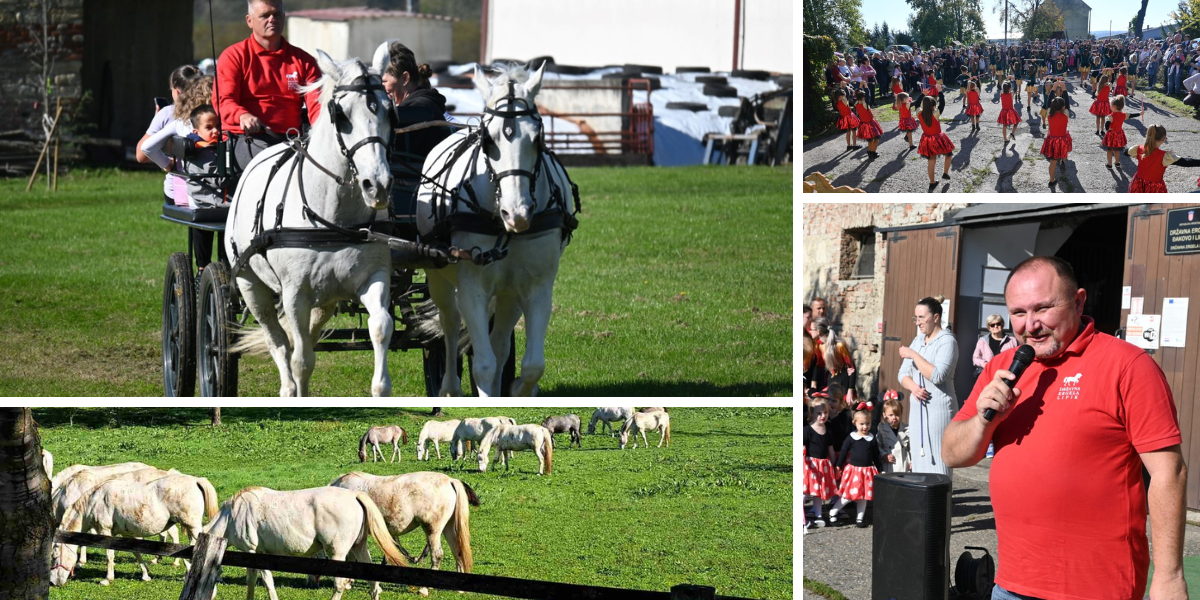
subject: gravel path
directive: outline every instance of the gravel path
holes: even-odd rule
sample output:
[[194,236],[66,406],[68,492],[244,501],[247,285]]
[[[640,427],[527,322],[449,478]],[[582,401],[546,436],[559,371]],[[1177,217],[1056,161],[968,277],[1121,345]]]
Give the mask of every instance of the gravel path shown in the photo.
[[[810,529],[803,539],[803,576],[830,586],[851,600],[870,599],[871,585],[872,527],[861,529],[854,527],[852,511],[848,525],[843,517],[840,525]],[[953,578],[953,569],[965,546],[985,547],[998,562],[994,515],[992,510],[988,485],[988,471],[991,460],[985,459],[975,467],[953,470],[952,507],[952,523],[950,545],[951,563],[949,573]],[[1200,527],[1188,524],[1186,528],[1184,553],[1187,557],[1200,555]],[[865,521],[872,523],[872,508],[869,504]],[[972,551],[973,556],[980,556],[979,551]]]
[[[947,90],[942,129],[955,144],[949,181],[940,180],[935,192],[1049,192],[1049,162],[1039,152],[1048,128],[1039,116],[1041,105],[1034,103],[1031,114],[1019,105],[1023,121],[1016,128],[1017,141],[1001,141],[1001,125],[996,122],[1000,111],[999,90],[989,82],[980,93],[984,111],[979,120],[983,131],[972,132],[969,119],[956,101],[957,89]],[[868,161],[865,142],[859,141],[860,149],[847,151],[843,132],[803,144],[804,176],[819,170],[836,186],[846,185],[872,192],[926,192],[928,188],[927,160],[909,148],[895,121],[881,123],[884,133],[878,149],[879,158]],[[1095,116],[1088,112],[1094,97],[1080,86],[1077,74],[1067,79],[1071,114],[1069,128],[1074,148],[1065,162],[1059,162],[1057,192],[1125,192],[1136,171],[1136,162],[1126,154],[1119,169],[1106,169],[1106,154],[1095,134]],[[1151,101],[1144,119],[1138,119],[1142,96],[1139,92],[1136,99],[1126,103],[1125,112],[1129,115],[1124,128],[1130,147],[1143,143],[1148,124],[1161,124],[1167,128],[1167,148],[1182,157],[1200,157],[1200,122]],[[1164,178],[1170,192],[1196,192],[1200,169],[1169,167]],[[941,177],[943,159],[936,160],[935,176]],[[919,144],[919,130],[913,134],[914,145]],[[877,106],[888,106],[889,97]]]

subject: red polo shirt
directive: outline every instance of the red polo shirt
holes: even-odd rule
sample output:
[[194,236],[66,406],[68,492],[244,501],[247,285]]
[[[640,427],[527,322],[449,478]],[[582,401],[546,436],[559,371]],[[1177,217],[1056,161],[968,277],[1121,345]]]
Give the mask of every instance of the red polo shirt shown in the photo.
[[[1129,343],[1094,330],[1093,320],[1084,316],[1083,328],[1064,354],[1050,360],[1035,360],[1015,384],[1023,393],[1010,408],[1010,414],[994,431],[995,454],[990,467],[990,488],[998,536],[998,571],[995,583],[1012,592],[1047,599],[1142,599],[1146,587],[1149,556],[1146,528],[1147,507],[1139,454],[1181,444],[1176,407],[1162,371],[1148,354]],[[954,421],[964,421],[975,417],[977,396],[999,369],[1010,366],[1016,349],[1007,350],[990,361]]]
[[262,123],[276,133],[283,134],[292,128],[299,130],[301,125],[301,102],[307,102],[309,123],[314,122],[320,113],[319,90],[312,91],[304,98],[300,98],[299,87],[314,82],[323,75],[316,60],[305,51],[290,44],[284,39],[279,50],[269,51],[258,44],[252,36],[241,42],[230,46],[221,54],[218,64],[214,106],[218,109],[223,128],[234,133],[243,133],[239,120],[242,114],[249,113],[259,118]]

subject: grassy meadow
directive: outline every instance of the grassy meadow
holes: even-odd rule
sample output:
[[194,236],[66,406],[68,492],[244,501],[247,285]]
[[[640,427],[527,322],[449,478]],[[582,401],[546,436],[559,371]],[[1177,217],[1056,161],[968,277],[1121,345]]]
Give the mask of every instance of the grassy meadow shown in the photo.
[[[473,461],[452,465],[443,445],[443,461],[416,462],[413,444],[429,409],[287,408],[225,408],[221,428],[209,427],[207,409],[197,408],[34,409],[45,447],[54,453],[56,471],[75,463],[98,464],[139,461],[211,479],[222,501],[251,484],[286,490],[326,485],[339,475],[358,469],[380,475],[426,470],[441,471],[466,482],[478,493],[483,506],[471,509],[470,521],[476,573],[582,584],[664,591],[681,582],[714,586],[721,595],[778,599],[793,598],[793,416],[790,408],[672,408],[672,446],[646,448],[619,450],[617,440],[605,435],[584,435],[583,449],[566,449],[564,433],[556,446],[552,475],[538,476],[535,456],[530,452],[517,453],[510,470],[479,472]],[[178,597],[184,578],[183,566],[150,565],[152,582],[143,582],[132,554],[117,553],[116,580],[107,588],[97,585],[106,563],[95,550],[66,587],[52,589],[51,600],[156,600]],[[357,463],[357,440],[369,425],[398,424],[411,433],[400,463]],[[586,424],[591,412],[580,408],[448,408],[448,418],[505,414],[523,423],[538,421],[550,414],[578,413]],[[321,589],[308,588],[300,575],[275,573],[279,597],[291,600],[327,600],[332,592],[332,581],[324,578]],[[226,567],[218,598],[244,598],[245,570]],[[420,553],[424,538],[418,529],[399,540],[410,553]],[[419,597],[408,587],[385,584],[383,598]],[[432,597],[481,600],[492,596],[434,591]],[[344,597],[348,600],[368,598],[369,587],[361,581]],[[442,570],[453,569],[454,559],[447,548]],[[266,589],[259,584],[255,598],[267,599]]]
[[[583,205],[581,224],[563,257],[555,290],[554,312],[546,345],[547,371],[541,382],[542,394],[578,396],[790,396],[793,377],[792,168],[691,167],[687,168],[575,168],[570,173],[580,187]],[[77,171],[61,179],[58,193],[24,192],[24,180],[0,180],[0,338],[0,396],[157,396],[162,394],[161,322],[163,278],[169,254],[186,249],[186,229],[161,220],[161,175],[144,172]],[[373,362],[369,353],[319,353],[311,393],[323,396],[368,395]],[[272,361],[263,357],[242,357],[239,393],[244,396],[277,396],[280,379]],[[394,353],[388,358],[395,395],[423,395],[421,358],[417,353]]]

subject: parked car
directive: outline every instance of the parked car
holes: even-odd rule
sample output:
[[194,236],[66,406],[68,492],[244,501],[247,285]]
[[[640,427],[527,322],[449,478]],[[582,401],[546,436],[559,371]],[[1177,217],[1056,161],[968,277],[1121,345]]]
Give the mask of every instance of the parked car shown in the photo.
[[912,47],[907,45],[891,45],[886,48],[886,52],[891,52],[912,53],[913,51]]

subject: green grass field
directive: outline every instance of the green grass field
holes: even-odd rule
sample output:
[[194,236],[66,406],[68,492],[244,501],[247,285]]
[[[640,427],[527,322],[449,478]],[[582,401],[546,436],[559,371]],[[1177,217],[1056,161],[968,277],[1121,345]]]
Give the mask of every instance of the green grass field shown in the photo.
[[[555,290],[555,310],[546,345],[547,371],[541,382],[541,393],[578,396],[648,395],[652,396],[791,395],[793,374],[792,168],[697,167],[693,168],[579,168],[571,171],[581,190],[584,211],[580,227],[563,257]],[[161,396],[161,294],[168,255],[186,249],[186,229],[161,220],[161,175],[142,172],[77,172],[62,178],[58,193],[24,192],[24,181],[0,179],[0,296],[0,396]],[[311,393],[324,396],[369,395],[372,360],[368,353],[319,353]],[[244,357],[240,369],[240,395],[271,396],[278,394],[279,378],[273,363],[263,357]],[[423,395],[420,355],[393,353],[389,360],[394,395]]]
[[[479,472],[474,464],[451,465],[443,446],[444,461],[416,462],[413,445],[428,409],[280,408],[223,409],[223,427],[208,427],[208,409],[65,409],[34,409],[45,447],[54,453],[56,470],[75,464],[107,464],[135,460],[211,479],[222,500],[250,484],[293,490],[325,485],[339,475],[356,470],[388,475],[422,470],[443,471],[473,486],[483,505],[470,511],[475,573],[572,583],[664,591],[681,582],[712,586],[722,595],[778,599],[793,598],[793,416],[790,408],[672,408],[672,446],[619,451],[617,441],[606,435],[584,435],[583,449],[565,449],[565,434],[554,454],[553,474],[538,477],[533,453],[518,453],[510,471]],[[152,582],[142,582],[132,554],[117,553],[116,580],[107,590],[99,585],[105,562],[95,550],[70,585],[52,590],[52,600],[159,600],[179,596],[184,569],[151,564]],[[357,439],[369,425],[400,424],[412,437],[400,463],[357,463]],[[525,408],[450,408],[448,417],[507,415],[523,422],[539,421],[547,415],[577,412],[586,423],[591,413],[585,409]],[[326,600],[333,591],[328,579],[320,590],[306,588],[300,575],[276,573],[280,598]],[[244,597],[244,569],[227,568],[217,595],[226,599]],[[414,531],[400,540],[411,553],[419,553],[424,536]],[[384,598],[417,597],[406,587],[384,585]],[[434,596],[482,600],[490,596],[434,592]],[[366,598],[369,588],[359,582],[346,599]],[[453,569],[453,559],[448,550],[442,568]],[[268,597],[260,584],[255,597]]]

